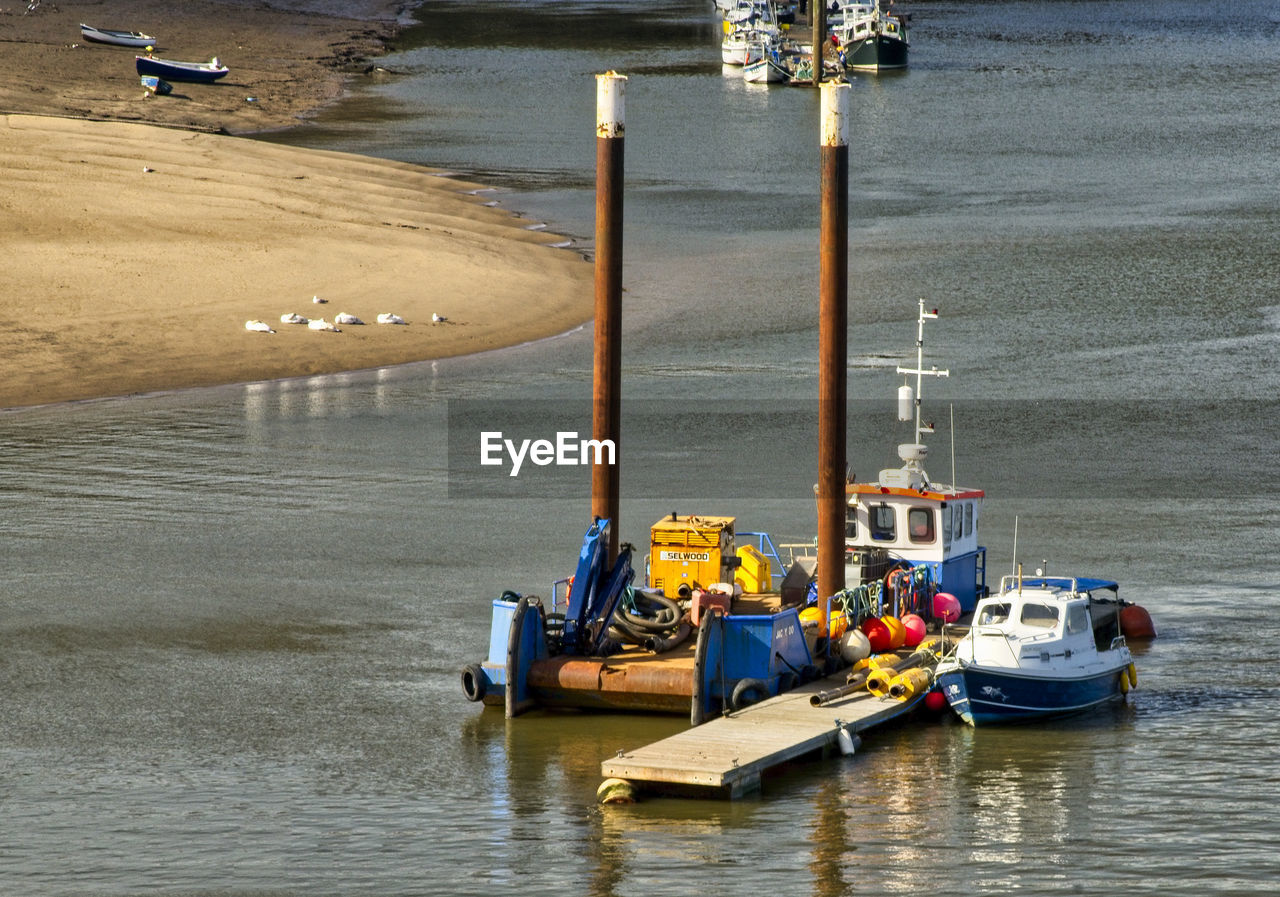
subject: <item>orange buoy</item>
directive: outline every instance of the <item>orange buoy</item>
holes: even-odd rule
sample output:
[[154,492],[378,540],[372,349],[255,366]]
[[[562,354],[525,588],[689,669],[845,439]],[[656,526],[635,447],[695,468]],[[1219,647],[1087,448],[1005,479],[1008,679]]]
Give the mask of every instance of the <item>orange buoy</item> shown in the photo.
[[872,652],[879,653],[889,650],[891,639],[889,630],[881,620],[872,616],[862,622],[860,628],[867,637]]
[[916,614],[907,614],[900,618],[905,631],[904,646],[909,647],[917,647],[925,637],[927,630],[924,620]]
[[1139,605],[1132,604],[1122,607],[1119,616],[1121,631],[1126,639],[1148,639],[1155,638],[1157,634],[1154,624],[1148,612]]
[[889,615],[885,615],[880,618],[882,622],[888,630],[890,639],[889,647],[891,650],[902,647],[905,641],[905,628],[902,622],[896,617]]
[[833,640],[839,638],[844,635],[848,627],[848,619],[844,611],[834,607],[830,612],[829,619],[830,636]]

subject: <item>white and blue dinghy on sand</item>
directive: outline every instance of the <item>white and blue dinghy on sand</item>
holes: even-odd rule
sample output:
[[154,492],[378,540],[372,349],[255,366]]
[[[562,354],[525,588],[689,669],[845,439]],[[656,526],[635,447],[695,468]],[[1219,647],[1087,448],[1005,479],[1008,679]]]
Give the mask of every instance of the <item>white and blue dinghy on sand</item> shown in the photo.
[[970,726],[1026,721],[1077,713],[1123,697],[1136,683],[1136,673],[1121,625],[1122,604],[1116,582],[1099,579],[1041,576],[1025,579],[1020,574],[1003,577],[999,593],[982,599],[975,609],[969,631],[958,642],[954,653],[939,662],[935,679],[951,707]]
[[93,26],[81,23],[80,27],[83,38],[93,42],[128,47],[141,48],[152,47],[156,45],[156,37],[141,32],[98,28]]

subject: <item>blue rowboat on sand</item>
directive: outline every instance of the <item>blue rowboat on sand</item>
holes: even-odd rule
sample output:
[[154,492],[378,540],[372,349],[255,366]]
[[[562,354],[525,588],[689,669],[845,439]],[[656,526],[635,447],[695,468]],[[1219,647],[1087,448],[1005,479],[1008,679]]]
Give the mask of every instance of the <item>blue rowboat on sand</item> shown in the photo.
[[153,94],[162,96],[171,93],[172,87],[169,83],[156,76],[148,75],[142,75],[140,79],[142,86]]
[[172,81],[180,81],[210,83],[227,75],[230,70],[215,57],[209,63],[196,63],[167,60],[149,56],[136,56],[136,67],[139,75],[152,75]]

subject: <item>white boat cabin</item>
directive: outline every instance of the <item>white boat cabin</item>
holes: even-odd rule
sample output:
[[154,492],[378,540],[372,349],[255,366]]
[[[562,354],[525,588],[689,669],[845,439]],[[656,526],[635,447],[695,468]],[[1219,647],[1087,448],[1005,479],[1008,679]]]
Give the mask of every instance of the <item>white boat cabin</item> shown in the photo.
[[1119,651],[1125,646],[1118,624],[1119,601],[1115,582],[1061,577],[1022,580],[1019,576],[1004,576],[999,593],[978,603],[971,628],[957,653],[962,661],[995,668],[1029,668],[1044,676],[1046,669],[1066,679],[1129,663],[1128,650]]
[[890,561],[902,559],[929,566],[939,589],[955,595],[965,612],[973,611],[977,598],[985,593],[985,548],[978,542],[978,526],[984,495],[982,490],[931,483],[920,464],[927,451],[923,444],[899,445],[899,453],[907,463],[903,468],[882,470],[874,483],[851,483],[847,484],[848,508],[846,518],[846,582],[853,584],[878,577],[866,561],[882,552]]

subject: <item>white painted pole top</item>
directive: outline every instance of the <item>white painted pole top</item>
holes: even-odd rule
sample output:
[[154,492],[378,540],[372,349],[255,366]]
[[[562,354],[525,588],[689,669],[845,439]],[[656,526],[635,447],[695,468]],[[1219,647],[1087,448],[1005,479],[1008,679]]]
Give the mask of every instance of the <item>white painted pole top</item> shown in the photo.
[[821,86],[821,146],[828,147],[848,146],[848,100],[850,85],[846,82],[822,81]]
[[597,75],[597,137],[610,138],[618,138],[624,136],[625,126],[624,117],[626,76],[611,71]]

